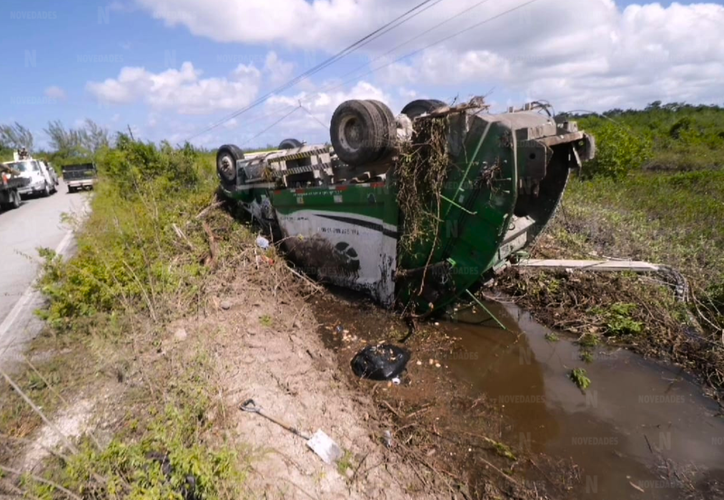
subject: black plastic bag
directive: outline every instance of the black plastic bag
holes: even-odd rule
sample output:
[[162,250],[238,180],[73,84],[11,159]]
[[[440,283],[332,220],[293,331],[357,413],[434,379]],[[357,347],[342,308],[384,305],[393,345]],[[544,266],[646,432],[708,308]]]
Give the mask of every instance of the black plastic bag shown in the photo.
[[353,359],[351,363],[353,372],[359,377],[374,380],[388,380],[398,376],[405,370],[406,366],[410,359],[410,352],[402,348],[388,344],[380,344],[382,345],[369,346],[358,353]]

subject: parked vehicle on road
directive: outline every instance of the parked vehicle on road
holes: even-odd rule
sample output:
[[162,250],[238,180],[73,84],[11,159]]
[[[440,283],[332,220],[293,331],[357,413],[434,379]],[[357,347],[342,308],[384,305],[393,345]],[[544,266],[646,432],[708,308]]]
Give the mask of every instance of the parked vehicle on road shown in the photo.
[[55,186],[58,186],[60,182],[58,174],[55,168],[51,163],[47,162],[45,162],[48,169],[49,174],[53,181]]
[[4,164],[0,164],[0,210],[7,210],[17,208],[21,205],[20,189],[26,186],[30,182],[28,178],[20,176],[20,172]]
[[577,169],[595,154],[593,139],[568,121],[555,122],[548,104],[534,103],[500,114],[489,114],[482,98],[453,107],[437,100],[414,100],[396,117],[382,102],[353,100],[340,104],[331,119],[331,145],[308,145],[287,139],[278,150],[249,158],[235,145],[223,145],[217,152],[217,170],[225,196],[237,201],[281,242],[291,258],[324,281],[366,292],[386,306],[398,305],[425,314],[437,310],[468,291],[474,284],[493,275],[538,238],[558,208],[572,169]]
[[81,190],[88,189],[93,189],[97,176],[97,171],[96,166],[92,163],[86,163],[82,164],[62,166],[62,172],[63,178],[68,188],[68,192],[71,193]]
[[36,195],[45,196],[49,196],[57,191],[55,183],[49,171],[49,168],[45,162],[36,160],[26,155],[23,158],[12,162],[5,162],[4,165],[18,172],[20,176],[30,181],[24,187],[20,188],[19,193],[23,196]]

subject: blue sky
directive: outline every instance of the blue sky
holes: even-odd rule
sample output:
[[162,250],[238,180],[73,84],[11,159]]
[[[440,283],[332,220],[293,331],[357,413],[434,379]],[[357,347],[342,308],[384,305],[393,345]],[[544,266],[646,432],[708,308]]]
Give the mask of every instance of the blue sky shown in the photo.
[[[74,127],[88,117],[114,131],[130,126],[142,139],[180,141],[199,132],[399,14],[419,1],[349,0],[122,0],[113,2],[4,0],[0,9],[3,54],[0,69],[5,77],[0,88],[0,123],[19,122],[31,128],[40,147],[47,143],[42,130],[51,119]],[[195,143],[211,147],[224,142],[267,144],[291,135],[310,141],[327,140],[325,126],[337,103],[347,98],[378,98],[387,101],[395,112],[414,97],[434,97],[447,100],[485,93],[496,110],[534,98],[549,99],[560,109],[642,106],[655,99],[724,103],[720,82],[724,75],[724,49],[719,32],[724,20],[722,1],[702,4],[661,2],[657,5],[629,1],[595,0],[540,0],[470,32],[334,90],[327,90],[343,75],[423,31],[475,4],[477,0],[441,0],[423,14],[311,79],[213,131],[193,138]],[[467,27],[525,2],[521,0],[496,0],[475,8],[456,21],[390,54],[393,59],[452,33],[449,26]],[[257,136],[301,100],[305,107],[267,132]],[[374,66],[391,61],[383,56]]]

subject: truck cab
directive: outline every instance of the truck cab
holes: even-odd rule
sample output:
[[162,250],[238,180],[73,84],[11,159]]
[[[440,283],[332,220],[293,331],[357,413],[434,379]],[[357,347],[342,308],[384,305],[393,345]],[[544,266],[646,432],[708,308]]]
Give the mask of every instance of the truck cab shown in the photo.
[[56,186],[54,181],[45,162],[30,158],[27,158],[16,161],[3,163],[5,166],[18,172],[19,176],[27,180],[27,184],[23,187],[19,189],[19,194],[23,196],[38,195],[46,197],[56,192]]

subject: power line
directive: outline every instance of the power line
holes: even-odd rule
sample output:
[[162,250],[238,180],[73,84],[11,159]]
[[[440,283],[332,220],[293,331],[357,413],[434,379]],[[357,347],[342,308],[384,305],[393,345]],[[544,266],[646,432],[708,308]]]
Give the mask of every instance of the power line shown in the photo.
[[354,73],[378,60],[379,60],[414,41],[452,21],[466,14],[472,10],[490,1],[491,0],[481,0],[481,1],[467,8],[455,15],[439,23],[398,45],[389,50],[383,54],[372,59],[365,64],[360,66],[346,74],[342,78]]
[[[374,68],[364,73],[357,75],[338,84],[326,87],[315,92],[306,97],[306,99],[327,92],[333,91],[343,87],[352,82],[369,75],[381,69],[383,69],[426,50],[481,26],[538,1],[539,0],[528,0],[528,1],[506,10],[498,14],[487,18],[451,35],[442,38],[420,48],[410,52],[392,61]],[[482,1],[441,22],[422,33],[400,44],[386,53],[386,55],[411,42],[464,14],[476,7],[490,0],[482,0]],[[358,70],[367,66],[376,60],[380,59],[384,55],[374,59],[368,63],[344,75],[344,77],[357,72]]]
[[406,54],[390,62],[374,68],[367,72],[356,76],[351,79],[347,80],[336,86],[322,92],[327,92],[345,85],[357,79],[374,73],[379,70],[418,54],[434,46],[438,45],[490,22],[538,1],[539,0],[528,0],[528,1],[506,10],[496,15],[474,24],[469,27],[438,40]]
[[[205,129],[187,138],[188,141],[214,129],[233,118],[237,117],[264,102],[273,95],[288,89],[305,79],[317,73],[375,39],[413,18],[422,12],[414,13],[426,5],[434,2],[431,6],[444,0],[423,0],[423,1],[386,24],[360,39],[316,66],[298,75],[287,82],[272,90],[245,107],[240,109]],[[404,19],[409,15],[409,19]]]
[[277,125],[290,116],[302,107],[301,105],[296,107],[290,112],[286,114],[266,128],[260,132],[243,143],[242,146],[247,144],[251,142],[270,130]]

